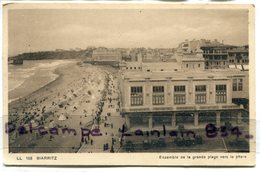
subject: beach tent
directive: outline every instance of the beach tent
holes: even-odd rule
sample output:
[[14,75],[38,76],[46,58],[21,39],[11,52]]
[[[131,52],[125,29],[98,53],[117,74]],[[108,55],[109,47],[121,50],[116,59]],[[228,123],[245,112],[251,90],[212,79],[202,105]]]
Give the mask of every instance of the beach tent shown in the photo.
[[64,114],[61,114],[58,119],[57,124],[59,126],[63,126],[65,121],[66,121],[67,118],[66,117]]
[[61,114],[58,119],[60,121],[65,121],[66,119],[65,115]]

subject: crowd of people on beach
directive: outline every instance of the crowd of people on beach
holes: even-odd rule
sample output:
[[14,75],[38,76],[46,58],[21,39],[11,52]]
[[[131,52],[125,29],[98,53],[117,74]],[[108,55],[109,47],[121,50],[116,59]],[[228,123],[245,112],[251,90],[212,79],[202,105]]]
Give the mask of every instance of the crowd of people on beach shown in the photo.
[[[80,70],[80,76],[74,78],[70,78],[64,74],[64,81],[63,85],[43,88],[44,90],[33,96],[19,99],[15,106],[10,106],[9,109],[11,122],[18,125],[21,124],[28,125],[32,123],[34,127],[42,126],[46,128],[59,127],[66,127],[79,128],[82,126],[92,125],[95,123],[100,123],[104,121],[103,112],[104,100],[111,104],[113,100],[112,97],[106,96],[111,94],[111,89],[108,89],[111,77],[108,72],[95,66],[89,66]],[[94,140],[90,138],[83,143],[88,144],[93,145]],[[113,129],[113,124],[107,122],[103,125],[109,126]],[[53,135],[52,138],[47,138],[47,140],[52,140],[58,137]],[[19,136],[16,134],[13,140],[14,140]],[[106,122],[108,117],[104,117]],[[65,81],[69,79],[69,83]],[[109,104],[109,108],[113,108]],[[106,116],[110,116],[109,112]],[[42,138],[37,136],[37,139]]]

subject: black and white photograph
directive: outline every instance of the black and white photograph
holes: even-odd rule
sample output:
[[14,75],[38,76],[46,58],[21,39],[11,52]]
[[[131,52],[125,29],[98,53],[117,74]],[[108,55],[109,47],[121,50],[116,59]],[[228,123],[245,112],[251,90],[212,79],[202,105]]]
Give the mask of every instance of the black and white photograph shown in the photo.
[[158,154],[158,160],[174,159],[175,153],[191,153],[201,161],[208,161],[200,157],[201,153],[223,153],[232,153],[239,153],[242,157],[255,151],[255,136],[254,103],[254,81],[252,81],[254,66],[249,64],[254,60],[254,45],[252,41],[253,25],[251,17],[254,10],[253,6],[247,5],[227,6],[201,5],[178,6],[156,5],[131,5],[92,5],[68,4],[57,8],[43,4],[25,5],[9,4],[4,7],[5,53],[5,78],[6,105],[4,129],[8,150],[7,154],[41,154],[39,160],[54,160],[53,154],[75,154],[88,157],[96,155],[123,156]]

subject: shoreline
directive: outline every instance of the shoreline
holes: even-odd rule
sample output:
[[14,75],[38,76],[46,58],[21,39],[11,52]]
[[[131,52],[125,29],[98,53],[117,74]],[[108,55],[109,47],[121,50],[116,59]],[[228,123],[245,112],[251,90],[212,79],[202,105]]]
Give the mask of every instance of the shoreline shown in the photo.
[[[59,82],[58,81],[62,76],[62,71],[61,73],[60,69],[68,65],[70,65],[70,63],[66,63],[68,64],[62,64],[62,65],[57,67],[57,68],[51,70],[51,73],[57,75],[53,80],[51,80],[38,88],[32,92],[22,96],[9,100],[9,97],[8,100],[8,106],[11,106],[16,104],[22,99],[27,99],[34,95],[35,94],[37,94],[48,87],[49,86],[55,82]],[[16,88],[12,90],[8,91],[8,97],[10,93],[10,92],[18,88],[23,85],[26,81],[25,81]],[[51,76],[50,77],[51,79]]]
[[40,92],[55,82],[56,82],[62,77],[62,73],[59,72],[58,69],[55,69],[53,73],[57,75],[59,75],[53,80],[52,80],[44,85],[40,87],[36,90],[24,96],[19,97],[14,99],[13,101],[9,102],[8,101],[8,105],[13,105],[19,102],[16,101],[19,101],[21,99],[25,99],[29,98],[35,94],[38,94],[36,93]]

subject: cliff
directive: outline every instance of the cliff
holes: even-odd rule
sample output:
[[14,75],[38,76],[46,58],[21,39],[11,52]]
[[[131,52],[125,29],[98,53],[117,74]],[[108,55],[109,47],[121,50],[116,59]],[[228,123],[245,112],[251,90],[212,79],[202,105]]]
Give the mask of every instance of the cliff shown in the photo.
[[23,60],[36,60],[53,59],[83,59],[88,58],[92,56],[92,50],[82,50],[78,51],[72,50],[66,50],[62,51],[47,51],[35,52],[19,54],[19,55],[13,57],[9,57],[8,60],[18,60],[16,59]]

